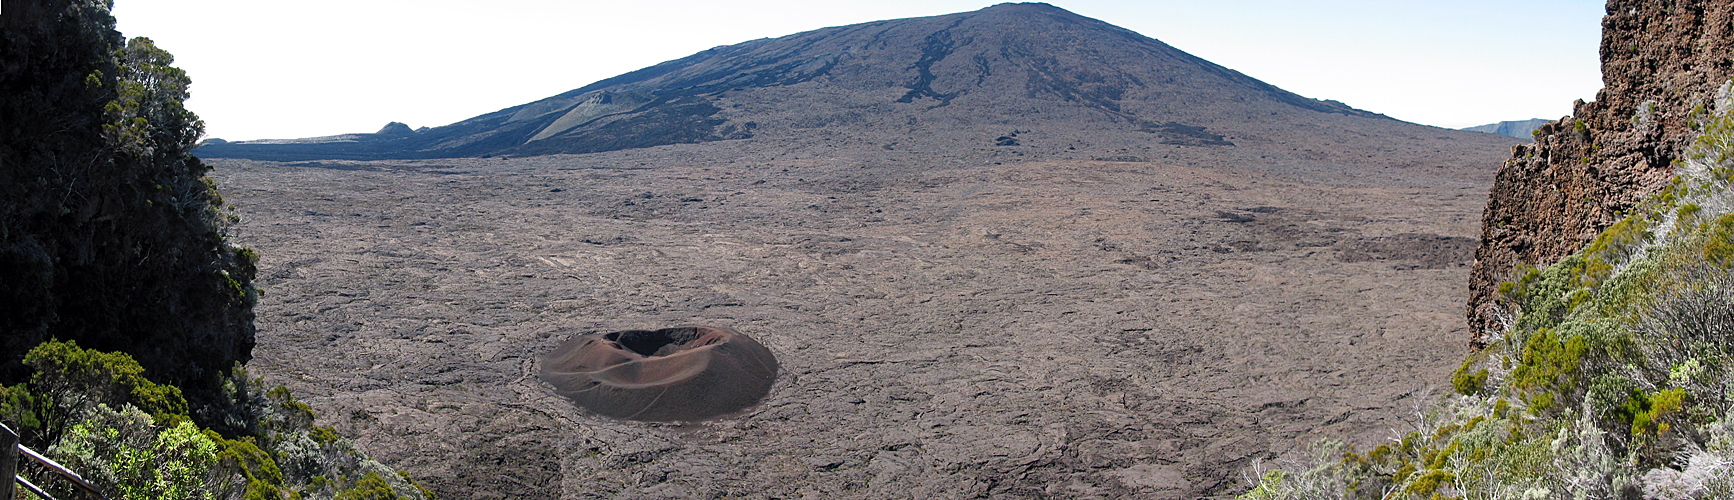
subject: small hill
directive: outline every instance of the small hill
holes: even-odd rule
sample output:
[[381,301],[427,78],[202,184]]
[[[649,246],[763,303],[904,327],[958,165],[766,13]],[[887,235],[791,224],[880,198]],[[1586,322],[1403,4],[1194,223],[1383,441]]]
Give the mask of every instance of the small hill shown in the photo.
[[1463,128],[1458,130],[1496,134],[1530,140],[1532,131],[1553,120],[1536,118],[1527,120],[1509,121],[1504,121],[1496,123]]

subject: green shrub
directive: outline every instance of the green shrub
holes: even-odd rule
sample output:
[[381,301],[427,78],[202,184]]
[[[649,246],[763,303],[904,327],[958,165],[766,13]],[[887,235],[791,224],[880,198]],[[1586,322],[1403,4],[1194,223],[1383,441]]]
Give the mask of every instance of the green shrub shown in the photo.
[[[53,400],[55,407],[63,409],[53,419],[63,421],[75,413],[96,404],[120,405],[131,404],[150,414],[153,419],[163,425],[171,426],[187,418],[187,404],[177,387],[156,384],[144,377],[142,367],[127,354],[81,349],[73,342],[48,341],[30,350],[24,357],[24,364],[34,369],[30,384],[32,390]],[[60,422],[47,422],[47,426],[58,426]]]
[[401,498],[381,476],[374,472],[369,472],[351,488],[340,493],[335,498],[339,500],[397,500]]
[[1474,395],[1480,392],[1490,375],[1489,370],[1484,368],[1476,372],[1471,373],[1474,358],[1466,358],[1464,362],[1453,374],[1452,383],[1457,393],[1464,395]]
[[1721,268],[1726,269],[1734,266],[1734,212],[1718,216],[1714,221],[1707,221],[1702,229],[1704,242],[1702,253],[1704,261]]
[[324,427],[312,427],[310,434],[314,441],[321,445],[328,445],[342,438],[340,437],[332,427],[326,426]]
[[1685,401],[1685,391],[1678,389],[1669,389],[1651,393],[1636,392],[1622,409],[1631,416],[1631,435],[1636,436],[1668,434],[1670,426],[1664,419],[1682,408]]
[[1512,372],[1512,383],[1519,395],[1529,402],[1529,411],[1539,415],[1554,407],[1555,402],[1576,389],[1577,377],[1585,352],[1589,349],[1588,341],[1580,336],[1562,340],[1551,329],[1543,328],[1531,335],[1524,346],[1520,360]]
[[160,428],[154,425],[148,415],[129,405],[115,411],[105,404],[94,408],[84,420],[72,426],[57,444],[49,449],[48,454],[59,462],[81,473],[87,479],[107,490],[111,497],[129,500],[173,500],[210,497],[221,478],[210,473],[217,460],[217,446],[190,421],[182,420],[172,426]]
[[42,431],[44,421],[48,419],[53,404],[44,398],[31,392],[25,384],[18,384],[12,387],[0,386],[0,419],[20,426],[14,431],[34,433]]
[[274,459],[267,453],[259,448],[251,436],[235,440],[227,439],[207,430],[207,437],[219,445],[218,459],[223,467],[246,478],[250,485],[248,489],[253,489],[250,483],[259,482],[274,486],[281,486],[284,482],[284,476]]

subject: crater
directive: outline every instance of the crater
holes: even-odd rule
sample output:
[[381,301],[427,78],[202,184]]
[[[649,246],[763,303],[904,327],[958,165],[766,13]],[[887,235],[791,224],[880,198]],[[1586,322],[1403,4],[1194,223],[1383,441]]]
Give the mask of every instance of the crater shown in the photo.
[[663,422],[705,420],[741,411],[757,404],[768,393],[780,368],[772,352],[748,336],[724,327],[686,326],[654,330],[630,330],[580,336],[567,341],[543,358],[540,378],[554,387],[555,392],[592,413],[616,419]]

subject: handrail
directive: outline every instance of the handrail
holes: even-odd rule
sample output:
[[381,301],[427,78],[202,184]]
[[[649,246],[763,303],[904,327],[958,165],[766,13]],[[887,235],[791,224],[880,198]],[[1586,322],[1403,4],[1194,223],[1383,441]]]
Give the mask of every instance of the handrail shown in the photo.
[[16,447],[29,457],[46,466],[52,471],[57,473],[68,479],[77,487],[85,492],[96,496],[104,500],[110,500],[97,487],[66,467],[46,457],[19,443]]
[[0,464],[0,478],[12,474],[14,481],[0,482],[0,492],[10,496],[13,492],[12,483],[20,484],[36,494],[49,500],[54,500],[53,497],[21,475],[16,474],[16,451],[22,451],[28,457],[40,463],[52,471],[61,475],[71,481],[78,489],[104,500],[110,500],[97,487],[66,467],[18,442],[16,431],[0,422],[0,459],[5,462]]
[[21,475],[18,476],[15,476],[17,483],[21,484],[37,495],[48,500],[57,500],[41,488],[35,485]]

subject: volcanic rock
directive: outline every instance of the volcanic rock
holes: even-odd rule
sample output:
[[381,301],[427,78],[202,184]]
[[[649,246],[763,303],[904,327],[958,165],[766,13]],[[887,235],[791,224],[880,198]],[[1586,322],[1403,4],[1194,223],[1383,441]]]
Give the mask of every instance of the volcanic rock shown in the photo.
[[1485,332],[1498,329],[1498,283],[1511,280],[1519,266],[1544,267],[1585,246],[1602,230],[1623,218],[1638,202],[1662,188],[1672,177],[1672,163],[1688,145],[1699,120],[1730,105],[1731,93],[1728,83],[1734,69],[1727,56],[1734,48],[1734,3],[1697,0],[1673,3],[1615,0],[1608,2],[1601,50],[1604,85],[1595,102],[1576,102],[1573,115],[1539,127],[1533,144],[1517,146],[1500,169],[1482,219],[1481,246],[1477,249],[1467,308],[1475,343],[1485,342]]

